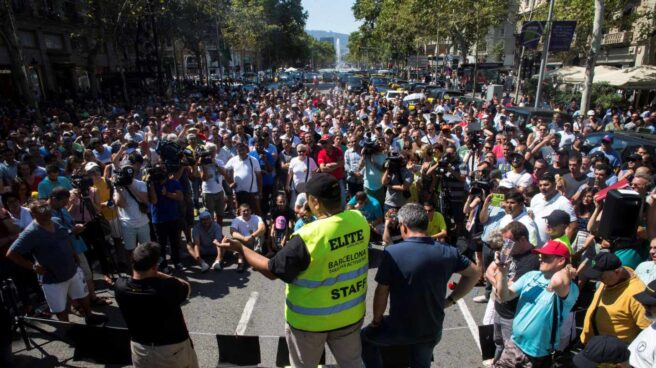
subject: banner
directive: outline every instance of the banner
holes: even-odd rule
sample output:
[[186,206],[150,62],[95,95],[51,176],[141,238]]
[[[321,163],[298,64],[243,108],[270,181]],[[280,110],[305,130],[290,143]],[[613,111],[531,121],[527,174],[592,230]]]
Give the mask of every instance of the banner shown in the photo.
[[551,36],[549,50],[551,52],[568,51],[570,48],[576,26],[577,21],[555,21],[552,23]]
[[525,22],[523,23],[520,35],[520,45],[528,49],[536,49],[538,45],[542,35],[546,22],[542,21],[531,21],[529,22]]

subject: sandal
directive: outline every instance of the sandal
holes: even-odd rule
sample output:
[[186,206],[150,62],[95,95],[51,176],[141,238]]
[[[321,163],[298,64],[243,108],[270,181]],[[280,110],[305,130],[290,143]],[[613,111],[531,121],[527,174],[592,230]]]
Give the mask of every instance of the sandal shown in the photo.
[[112,304],[113,302],[109,298],[96,296],[96,297],[91,300],[91,304],[95,306],[107,306]]

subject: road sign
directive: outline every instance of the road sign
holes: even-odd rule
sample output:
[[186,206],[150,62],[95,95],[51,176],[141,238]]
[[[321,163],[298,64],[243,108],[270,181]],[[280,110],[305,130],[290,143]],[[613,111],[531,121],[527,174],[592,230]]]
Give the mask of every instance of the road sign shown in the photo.
[[573,37],[576,27],[576,21],[554,21],[552,25],[551,36],[549,47],[549,52],[567,51],[569,50]]
[[542,35],[546,22],[542,21],[532,21],[528,22],[523,23],[520,35],[520,45],[525,47],[527,49],[536,49],[538,45]]

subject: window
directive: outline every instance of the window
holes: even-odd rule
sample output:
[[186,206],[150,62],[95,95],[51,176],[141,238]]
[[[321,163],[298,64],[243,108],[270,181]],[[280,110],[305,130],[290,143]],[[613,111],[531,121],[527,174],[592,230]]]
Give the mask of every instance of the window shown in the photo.
[[29,31],[19,30],[18,32],[18,36],[21,46],[29,48],[36,48],[36,39],[35,35],[33,31]]
[[65,49],[64,48],[62,35],[56,34],[44,34],[44,38],[46,49],[61,50]]

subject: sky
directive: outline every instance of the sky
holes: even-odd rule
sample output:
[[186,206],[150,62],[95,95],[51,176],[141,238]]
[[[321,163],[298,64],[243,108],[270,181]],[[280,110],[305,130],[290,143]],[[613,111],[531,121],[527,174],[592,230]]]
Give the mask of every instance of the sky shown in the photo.
[[354,19],[351,8],[355,0],[302,0],[302,4],[304,8],[308,13],[308,18],[306,22],[306,29],[313,30],[333,31],[340,33],[348,34],[356,30],[359,25]]

